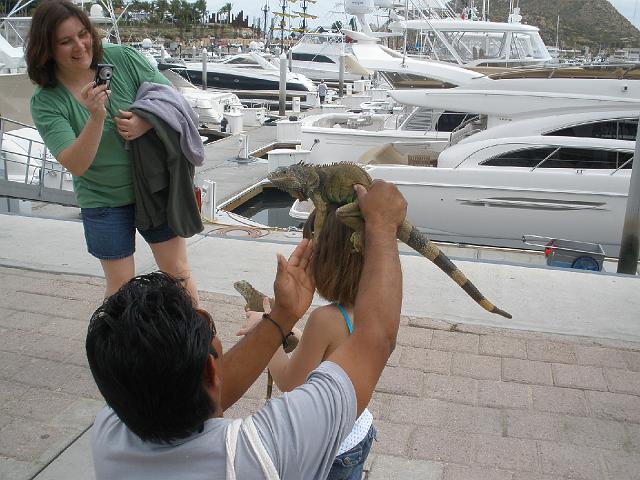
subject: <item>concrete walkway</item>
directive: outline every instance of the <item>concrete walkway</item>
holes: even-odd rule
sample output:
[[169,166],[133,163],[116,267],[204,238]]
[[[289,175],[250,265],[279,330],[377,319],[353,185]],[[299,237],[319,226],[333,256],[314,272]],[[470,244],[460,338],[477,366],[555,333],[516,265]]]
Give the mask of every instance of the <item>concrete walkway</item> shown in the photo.
[[[456,261],[488,297],[515,315],[511,323],[484,312],[427,261],[402,251],[405,292],[402,323],[396,349],[377,388],[370,406],[379,432],[367,469],[367,479],[491,480],[637,479],[640,471],[640,328],[637,324],[640,287],[637,278],[561,271],[465,260]],[[103,286],[98,263],[85,253],[80,223],[0,215],[0,479],[92,479],[88,429],[103,402],[87,368],[83,342],[90,314],[102,299]],[[235,333],[243,317],[242,301],[232,289],[232,281],[244,278],[270,293],[275,269],[275,252],[289,253],[298,239],[296,233],[270,232],[258,240],[249,240],[245,230],[228,230],[212,224],[205,233],[190,240],[189,252],[205,308],[213,313],[226,349],[235,342]],[[226,415],[242,417],[262,405],[266,382],[265,374]],[[149,250],[139,241],[138,272],[154,269]]]

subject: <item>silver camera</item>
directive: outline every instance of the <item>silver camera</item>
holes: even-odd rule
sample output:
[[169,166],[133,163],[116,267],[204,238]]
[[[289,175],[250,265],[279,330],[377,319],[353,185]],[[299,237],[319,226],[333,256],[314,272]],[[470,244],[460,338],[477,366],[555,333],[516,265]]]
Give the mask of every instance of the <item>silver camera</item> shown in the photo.
[[111,79],[113,74],[114,65],[108,64],[97,64],[96,69],[96,74],[94,82],[96,87],[103,84],[107,86],[107,90],[109,88]]

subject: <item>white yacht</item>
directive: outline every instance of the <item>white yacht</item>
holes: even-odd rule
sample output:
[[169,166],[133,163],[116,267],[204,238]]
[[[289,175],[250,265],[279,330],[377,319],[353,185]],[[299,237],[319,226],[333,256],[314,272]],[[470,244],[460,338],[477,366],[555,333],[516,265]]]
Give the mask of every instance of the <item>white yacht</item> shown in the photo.
[[521,247],[523,235],[537,235],[545,237],[576,240],[601,244],[607,255],[616,256],[619,252],[635,142],[595,138],[552,136],[541,136],[496,138],[456,145],[442,152],[438,158],[437,168],[418,167],[406,165],[370,165],[366,167],[371,177],[394,182],[408,200],[408,219],[432,238],[439,240],[497,246]]
[[424,18],[412,20],[397,20],[390,23],[389,28],[393,31],[402,32],[406,29],[416,31],[419,39],[416,57],[449,62],[472,67],[482,66],[491,67],[503,67],[526,66],[550,62],[552,58],[543,42],[537,27],[516,22],[496,22],[465,20],[457,18],[435,19]]
[[[305,117],[302,122],[302,147],[311,151],[310,163],[326,163],[328,159],[356,160],[370,149],[389,143],[410,147],[423,163],[431,161],[444,149],[465,137],[504,126],[507,131],[500,131],[501,136],[537,135],[545,133],[545,126],[557,130],[581,123],[601,122],[627,115],[636,115],[640,105],[640,69],[601,66],[564,68],[539,67],[487,75],[446,63],[401,58],[378,44],[355,44],[354,51],[360,63],[368,67],[375,64],[379,75],[392,87],[387,93],[399,106],[400,112],[393,114],[334,112]],[[545,119],[540,122],[528,122],[511,129],[507,125],[536,118]],[[568,118],[567,114],[582,114],[580,118]]]
[[[249,52],[230,56],[219,62],[208,62],[206,67],[207,71],[207,88],[233,90],[239,97],[248,94],[254,95],[258,92],[268,94],[278,94],[280,73],[278,68],[262,55],[255,52]],[[309,92],[315,92],[316,88],[312,81],[303,75],[287,72],[287,95],[296,94],[303,96]],[[202,86],[202,62],[187,62],[186,67],[182,69],[176,68],[175,71],[189,80],[193,85]]]
[[[435,167],[409,165],[409,155],[403,155],[391,144],[377,149],[369,154],[370,163],[364,167],[372,177],[395,183],[408,201],[407,219],[434,240],[504,247],[523,247],[523,236],[539,236],[600,244],[607,256],[617,256],[619,252],[635,142],[626,140],[548,135],[496,138],[457,144],[440,153]],[[309,202],[295,201],[291,209],[291,217],[305,219],[313,207]]]
[[[355,16],[363,32],[369,36],[382,38],[391,36],[415,38],[415,43],[407,44],[407,38],[403,39],[402,49],[412,55],[422,58],[453,63],[469,67],[508,67],[546,63],[553,60],[539,34],[539,29],[535,26],[523,24],[519,6],[512,6],[509,12],[507,22],[497,22],[487,21],[487,11],[478,14],[471,1],[461,14],[454,12],[449,1],[441,0],[409,0],[405,3],[399,3],[386,0],[345,0],[345,11]],[[389,20],[387,24],[388,32],[373,32],[367,17],[381,9],[386,9]]]
[[305,75],[312,80],[339,81],[340,57],[344,62],[344,81],[352,81],[370,77],[373,72],[361,66],[353,54],[351,47],[353,41],[348,35],[332,32],[325,32],[321,33],[305,33],[291,49],[291,71]]

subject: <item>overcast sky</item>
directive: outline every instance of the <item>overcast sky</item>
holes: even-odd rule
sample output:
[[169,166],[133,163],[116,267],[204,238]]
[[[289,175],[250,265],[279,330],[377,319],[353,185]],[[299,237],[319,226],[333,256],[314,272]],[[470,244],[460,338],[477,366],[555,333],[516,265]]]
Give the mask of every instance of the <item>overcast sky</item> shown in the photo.
[[[318,16],[318,20],[311,20],[309,25],[313,26],[322,25],[328,27],[337,20],[345,22],[345,16],[336,12],[342,10],[341,3],[334,0],[317,0],[317,4],[309,3],[307,12]],[[281,1],[277,0],[229,0],[232,5],[233,14],[242,9],[249,17],[250,23],[256,18],[264,18],[261,9],[266,2],[268,3],[270,10],[280,10]],[[609,0],[618,10],[623,15],[640,28],[640,0]],[[208,0],[208,6],[210,11],[217,11],[228,1],[218,0]],[[299,10],[300,0],[296,3],[291,3],[291,10]],[[271,13],[269,13],[269,23],[271,20]],[[480,0],[476,2],[481,4]],[[526,10],[524,14],[526,18]]]

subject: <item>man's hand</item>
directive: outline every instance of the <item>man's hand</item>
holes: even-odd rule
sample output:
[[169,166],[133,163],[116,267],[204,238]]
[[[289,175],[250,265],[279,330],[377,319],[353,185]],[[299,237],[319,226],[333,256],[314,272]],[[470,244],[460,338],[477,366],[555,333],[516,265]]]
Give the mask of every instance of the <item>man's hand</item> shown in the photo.
[[406,217],[407,202],[394,184],[380,180],[374,180],[368,190],[361,185],[354,185],[358,198],[358,202],[361,213],[365,221],[366,227],[372,227],[391,230],[395,233]]
[[145,120],[132,112],[120,110],[119,109],[120,115],[114,118],[118,133],[126,140],[134,140],[143,135],[153,127]]
[[270,313],[271,310],[269,298],[265,296],[263,299],[263,312],[258,312],[250,310],[246,312],[246,316],[245,321],[242,325],[240,329],[236,334],[238,336],[242,336],[247,334],[250,330],[254,328],[256,324],[262,320],[263,313]]
[[272,314],[274,319],[279,322],[284,329],[288,331],[297,320],[301,318],[310,306],[315,290],[315,285],[311,270],[311,259],[313,248],[312,241],[304,238],[291,255],[287,261],[282,255],[278,255],[278,262],[276,278],[274,284],[275,299]]

